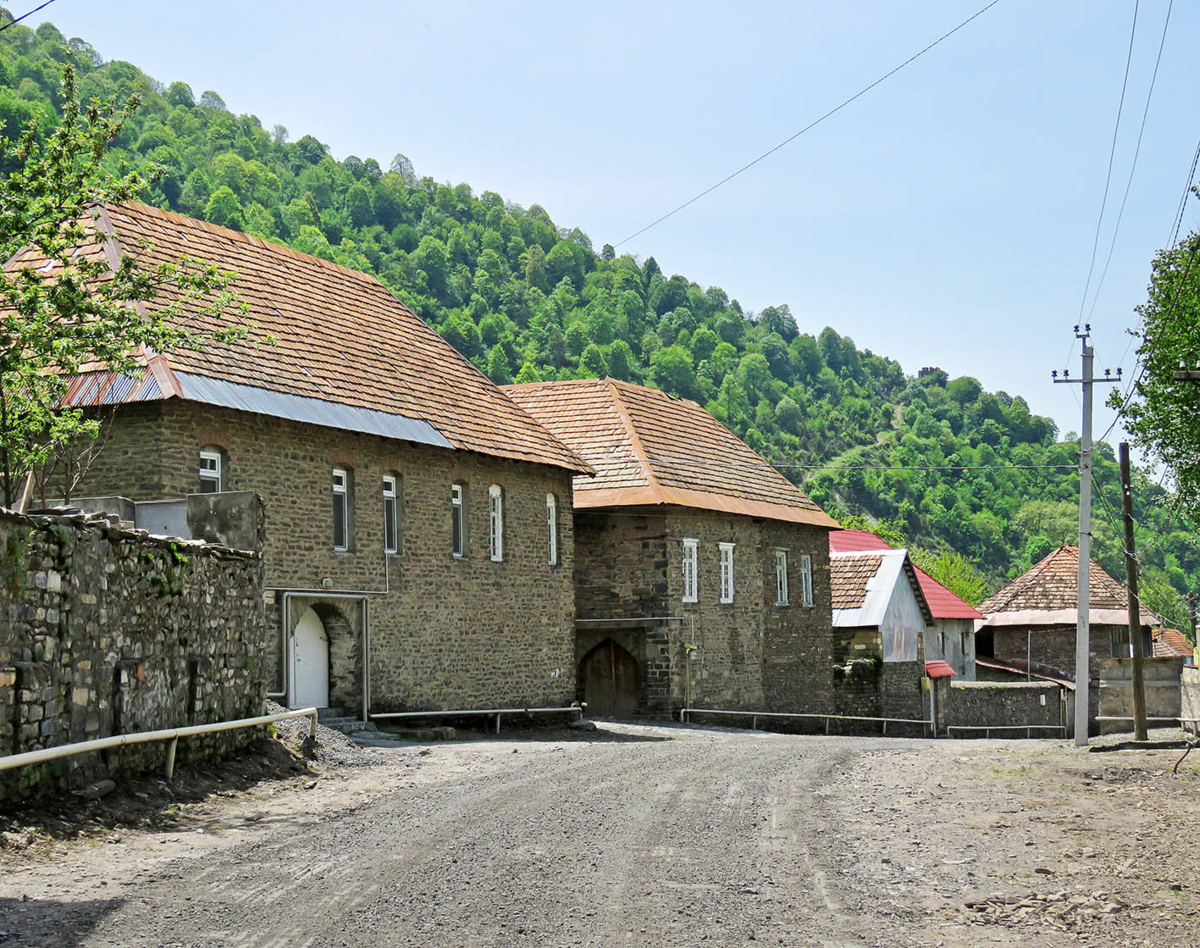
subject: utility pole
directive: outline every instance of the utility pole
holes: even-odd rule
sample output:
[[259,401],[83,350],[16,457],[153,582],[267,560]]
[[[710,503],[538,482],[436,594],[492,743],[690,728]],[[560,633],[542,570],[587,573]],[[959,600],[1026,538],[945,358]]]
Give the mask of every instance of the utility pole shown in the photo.
[[[1081,333],[1079,325],[1074,326],[1075,336],[1082,341],[1082,377],[1071,380],[1068,369],[1063,369],[1061,379],[1057,370],[1051,372],[1054,383],[1080,384],[1082,388],[1082,427],[1081,438],[1077,599],[1076,682],[1074,719],[1075,745],[1081,747],[1088,745],[1090,694],[1090,566],[1092,478],[1092,428],[1094,348],[1090,344],[1090,324],[1085,324]],[[1115,379],[1107,369],[1104,376],[1109,382],[1121,379],[1119,367]]]
[[1135,729],[1134,737],[1138,742],[1147,740],[1147,715],[1143,663],[1144,653],[1138,594],[1137,563],[1135,553],[1134,522],[1132,510],[1132,495],[1129,450],[1127,442],[1120,442],[1119,447],[1119,457],[1124,537],[1129,631],[1132,648],[1132,680]]

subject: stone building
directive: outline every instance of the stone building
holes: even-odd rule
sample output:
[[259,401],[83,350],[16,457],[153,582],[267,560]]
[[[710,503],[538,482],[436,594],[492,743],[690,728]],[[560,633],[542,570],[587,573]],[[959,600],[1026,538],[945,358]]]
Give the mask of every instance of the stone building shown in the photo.
[[[977,650],[982,657],[998,659],[1008,665],[1075,680],[1075,654],[1078,612],[1077,597],[1079,555],[1077,546],[1060,547],[978,606],[985,619],[976,623]],[[1093,561],[1089,572],[1090,678],[1098,681],[1101,660],[1130,656],[1127,589]],[[1144,655],[1152,655],[1150,631],[1160,620],[1143,607],[1141,615]],[[1090,717],[1096,717],[1099,691],[1093,686],[1089,699]]]
[[[204,492],[255,490],[265,502],[265,595],[271,632],[267,661],[269,690],[293,705],[339,706],[353,713],[515,706],[561,706],[575,699],[572,477],[591,470],[371,276],[231,230],[137,204],[96,209],[97,245],[84,249],[118,260],[123,253],[150,265],[190,255],[239,274],[234,286],[248,309],[249,335],[238,342],[167,354],[144,353],[146,369],[136,380],[92,374],[73,380],[74,404],[114,406],[106,446],[75,496],[156,500]],[[189,305],[183,314],[201,331],[207,324],[202,311]],[[15,266],[38,266],[36,259],[17,258]]]
[[[926,661],[944,661],[951,667],[955,680],[976,680],[975,622],[984,619],[978,611],[918,567],[912,565],[932,618],[932,623],[924,638],[924,655]],[[887,543],[867,530],[838,530],[830,533],[831,553],[891,549]]]
[[601,379],[509,386],[512,398],[597,471],[595,476],[574,478],[576,631],[575,660],[580,693],[595,715],[661,714],[681,707],[821,712],[831,707],[833,682],[830,620],[828,531],[838,525],[812,501],[696,403],[622,381]]
[[[843,715],[921,720],[926,718],[922,681],[926,676],[926,640],[934,619],[906,549],[888,549],[833,552],[830,557],[834,645],[834,659],[838,666],[837,711]],[[931,660],[931,673],[939,674],[947,668],[941,660]]]

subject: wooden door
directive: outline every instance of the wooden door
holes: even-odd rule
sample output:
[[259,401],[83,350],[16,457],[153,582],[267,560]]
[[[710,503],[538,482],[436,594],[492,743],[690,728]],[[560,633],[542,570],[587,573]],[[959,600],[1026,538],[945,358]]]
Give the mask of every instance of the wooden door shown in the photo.
[[584,683],[584,700],[588,703],[587,712],[589,716],[620,718],[634,717],[638,706],[638,665],[636,659],[625,649],[611,640],[605,640],[585,656],[582,665],[582,679]]

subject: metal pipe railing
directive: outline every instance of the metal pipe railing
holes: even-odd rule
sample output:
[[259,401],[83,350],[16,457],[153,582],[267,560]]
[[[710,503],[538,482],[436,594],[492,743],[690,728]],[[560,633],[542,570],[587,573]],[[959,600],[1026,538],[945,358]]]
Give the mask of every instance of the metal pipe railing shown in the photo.
[[930,726],[930,721],[923,719],[908,719],[831,714],[825,713],[799,713],[744,711],[734,711],[710,709],[684,708],[680,710],[680,722],[686,722],[688,714],[735,715],[752,717],[752,729],[757,729],[757,718],[783,718],[824,719],[826,724],[826,733],[829,733],[829,721],[834,720],[844,720],[882,722],[883,735],[887,735],[887,723],[919,724],[925,727]]
[[969,726],[959,725],[950,725],[946,726],[947,735],[954,731],[985,731],[985,738],[989,737],[991,732],[995,730],[1003,731],[1010,730],[1025,730],[1027,739],[1031,737],[1030,732],[1034,730],[1047,730],[1062,731],[1066,737],[1067,729],[1066,725],[1027,725],[1013,724],[1011,725]]
[[385,712],[369,714],[370,719],[379,720],[411,718],[476,716],[485,715],[496,715],[496,733],[500,734],[501,715],[510,714],[560,713],[574,712],[581,718],[586,705],[576,704],[565,707],[479,709],[439,711]]
[[164,740],[169,741],[164,777],[169,780],[173,775],[176,747],[179,738],[272,723],[277,721],[306,716],[311,718],[310,737],[316,737],[318,718],[316,707],[251,718],[138,733],[123,734],[0,757],[0,771],[26,766],[64,757],[126,745]]

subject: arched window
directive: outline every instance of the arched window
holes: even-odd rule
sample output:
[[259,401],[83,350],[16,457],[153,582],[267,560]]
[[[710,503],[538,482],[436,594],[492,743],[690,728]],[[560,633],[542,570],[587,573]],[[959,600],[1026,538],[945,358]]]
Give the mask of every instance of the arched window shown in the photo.
[[548,541],[548,564],[554,566],[558,564],[558,547],[557,498],[551,493],[546,496],[547,527]]
[[467,547],[466,484],[457,482],[451,485],[451,525],[452,553],[455,558],[462,558],[466,556]]
[[394,473],[383,474],[382,483],[383,509],[384,519],[384,544],[385,552],[392,554],[398,553],[400,549],[401,489],[402,482],[400,476]]
[[220,447],[213,445],[202,447],[199,453],[199,487],[200,493],[222,492],[225,471],[224,452]]
[[504,529],[504,503],[503,490],[499,485],[494,484],[489,487],[490,555],[491,561],[498,562],[503,561]]
[[336,551],[347,551],[350,547],[352,499],[352,479],[351,472],[347,467],[333,467],[332,474],[333,535],[333,546]]

